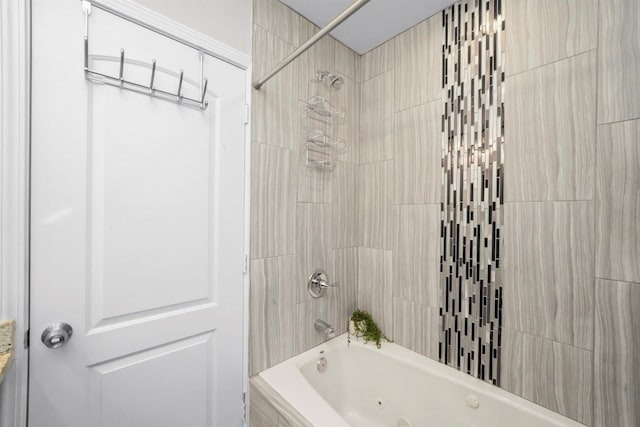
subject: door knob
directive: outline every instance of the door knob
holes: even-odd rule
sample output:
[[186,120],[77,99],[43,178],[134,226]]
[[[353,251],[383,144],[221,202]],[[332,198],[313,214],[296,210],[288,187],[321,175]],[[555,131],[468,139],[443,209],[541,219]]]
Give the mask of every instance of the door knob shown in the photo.
[[73,328],[69,324],[62,322],[54,323],[46,327],[41,335],[41,339],[45,346],[49,348],[55,349],[65,344],[71,337],[73,332]]

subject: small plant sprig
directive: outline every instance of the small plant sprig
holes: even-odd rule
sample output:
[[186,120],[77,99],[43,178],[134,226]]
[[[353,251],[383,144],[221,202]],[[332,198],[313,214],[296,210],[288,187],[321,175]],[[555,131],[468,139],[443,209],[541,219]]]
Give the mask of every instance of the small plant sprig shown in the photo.
[[[390,341],[382,332],[372,317],[371,314],[364,310],[357,309],[353,313],[350,319],[353,323],[356,338],[362,336],[367,344],[370,341],[375,342],[377,348],[381,348],[381,341],[384,340],[390,343]],[[350,344],[350,334],[348,334],[348,341]]]

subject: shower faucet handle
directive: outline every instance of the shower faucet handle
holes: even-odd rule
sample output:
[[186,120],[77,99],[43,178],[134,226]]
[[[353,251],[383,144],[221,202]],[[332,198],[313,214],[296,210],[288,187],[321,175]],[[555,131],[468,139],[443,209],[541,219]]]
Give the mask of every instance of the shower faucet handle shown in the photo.
[[326,295],[327,289],[331,287],[339,287],[339,283],[329,283],[327,272],[321,269],[316,269],[311,275],[308,280],[308,290],[311,295],[315,298],[319,298]]

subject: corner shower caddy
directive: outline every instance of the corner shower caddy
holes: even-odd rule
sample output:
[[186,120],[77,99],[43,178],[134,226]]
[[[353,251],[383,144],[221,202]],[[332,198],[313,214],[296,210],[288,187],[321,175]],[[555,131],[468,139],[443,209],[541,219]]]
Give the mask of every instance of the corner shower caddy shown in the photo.
[[309,81],[309,99],[303,110],[302,120],[306,131],[304,146],[306,150],[306,166],[322,170],[332,171],[336,168],[337,156],[346,153],[346,143],[344,139],[336,135],[336,127],[346,123],[346,112],[344,108],[335,106],[331,101],[333,93],[343,87],[343,79],[326,71],[318,71],[315,77]]

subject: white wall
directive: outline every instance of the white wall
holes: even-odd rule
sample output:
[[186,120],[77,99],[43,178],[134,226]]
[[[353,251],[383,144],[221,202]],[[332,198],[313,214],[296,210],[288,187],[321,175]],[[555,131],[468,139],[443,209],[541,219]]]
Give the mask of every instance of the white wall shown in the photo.
[[252,0],[135,0],[136,2],[165,16],[183,24],[241,51],[251,55]]

